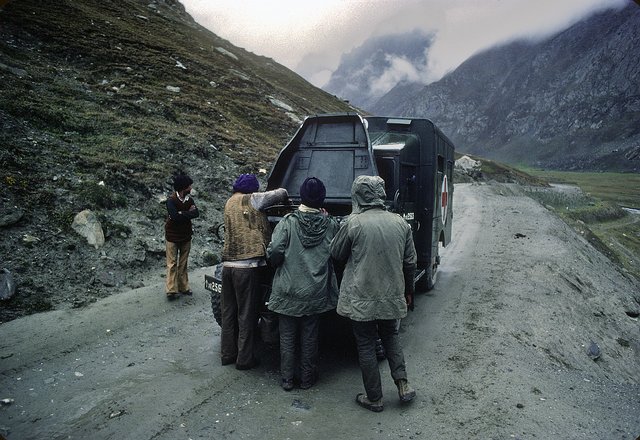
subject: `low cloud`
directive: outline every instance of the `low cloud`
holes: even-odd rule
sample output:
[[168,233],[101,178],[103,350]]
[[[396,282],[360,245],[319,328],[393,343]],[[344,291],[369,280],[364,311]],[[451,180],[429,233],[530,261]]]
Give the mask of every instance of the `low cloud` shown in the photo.
[[484,49],[520,38],[538,39],[559,31],[596,12],[628,4],[631,0],[474,0],[360,0],[356,2],[346,2],[338,0],[318,0],[311,9],[306,3],[295,0],[278,0],[278,6],[258,0],[247,0],[240,3],[230,0],[181,0],[190,14],[201,24],[232,43],[258,54],[271,57],[318,85],[318,81],[326,81],[326,71],[335,71],[342,55],[361,45],[372,37],[402,33],[417,29],[436,35],[430,54],[428,66],[417,67],[414,73],[400,60],[393,60],[393,65],[374,87],[383,89],[386,82],[395,76],[412,75],[416,74],[425,82],[436,80],[455,68],[470,56]]
[[410,60],[405,57],[400,57],[392,55],[387,55],[386,59],[389,65],[380,76],[371,80],[370,85],[370,92],[372,96],[380,97],[386,93],[399,83],[406,81],[415,82],[426,82],[428,76],[424,68],[427,66],[415,66]]

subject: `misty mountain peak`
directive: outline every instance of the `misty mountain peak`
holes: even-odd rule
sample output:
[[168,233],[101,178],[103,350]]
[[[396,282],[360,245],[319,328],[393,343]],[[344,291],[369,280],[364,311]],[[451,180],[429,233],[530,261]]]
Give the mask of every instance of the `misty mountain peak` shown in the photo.
[[427,34],[422,31],[417,30],[407,33],[372,37],[365,41],[362,45],[343,55],[338,69],[333,73],[328,83],[323,88],[327,91],[351,102],[358,107],[367,108],[396,85],[403,82],[422,82],[426,76],[426,69],[428,57],[428,52],[434,40],[434,34]]

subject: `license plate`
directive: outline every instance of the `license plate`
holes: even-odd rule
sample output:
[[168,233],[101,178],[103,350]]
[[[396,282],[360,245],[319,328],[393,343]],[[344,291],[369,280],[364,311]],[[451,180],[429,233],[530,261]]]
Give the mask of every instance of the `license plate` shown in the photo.
[[222,292],[222,286],[221,282],[210,276],[205,275],[205,289],[211,291],[211,292],[221,294]]

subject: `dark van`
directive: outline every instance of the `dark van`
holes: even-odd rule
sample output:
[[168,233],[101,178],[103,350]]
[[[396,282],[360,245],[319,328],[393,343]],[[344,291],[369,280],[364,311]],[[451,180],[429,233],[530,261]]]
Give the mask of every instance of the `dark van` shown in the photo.
[[[417,291],[429,290],[434,287],[439,262],[439,245],[446,246],[451,239],[453,189],[454,145],[430,120],[419,118],[365,117],[353,113],[315,115],[307,117],[288,144],[279,153],[267,181],[267,190],[283,187],[288,190],[292,204],[274,207],[268,211],[269,219],[273,226],[286,214],[297,208],[300,202],[299,187],[307,177],[315,176],[323,181],[326,187],[325,210],[337,217],[348,216],[351,211],[351,186],[356,177],[363,175],[379,175],[385,180],[386,204],[389,210],[402,216],[412,227],[418,260],[415,282]],[[205,287],[212,292],[212,307],[216,320],[220,323],[219,293],[221,289],[221,265],[218,265],[213,276],[205,275]],[[266,282],[265,289],[271,288]]]

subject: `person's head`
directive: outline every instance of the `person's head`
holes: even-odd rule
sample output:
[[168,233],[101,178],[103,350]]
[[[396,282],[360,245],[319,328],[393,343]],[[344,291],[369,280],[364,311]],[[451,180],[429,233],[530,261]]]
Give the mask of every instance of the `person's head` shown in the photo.
[[357,177],[353,183],[351,192],[352,198],[352,213],[358,213],[371,208],[384,208],[384,200],[386,197],[384,180],[378,176],[369,176],[363,175]]
[[188,193],[192,184],[193,184],[193,180],[187,175],[183,174],[179,174],[174,177],[174,181],[173,186],[175,191],[179,193],[183,193],[184,192]]
[[258,191],[259,187],[259,183],[256,176],[253,174],[241,174],[236,180],[233,185],[233,192],[240,192],[246,194],[252,193]]
[[308,207],[319,209],[323,204],[326,194],[326,189],[322,181],[315,177],[309,177],[305,179],[300,188],[300,192],[301,202]]

